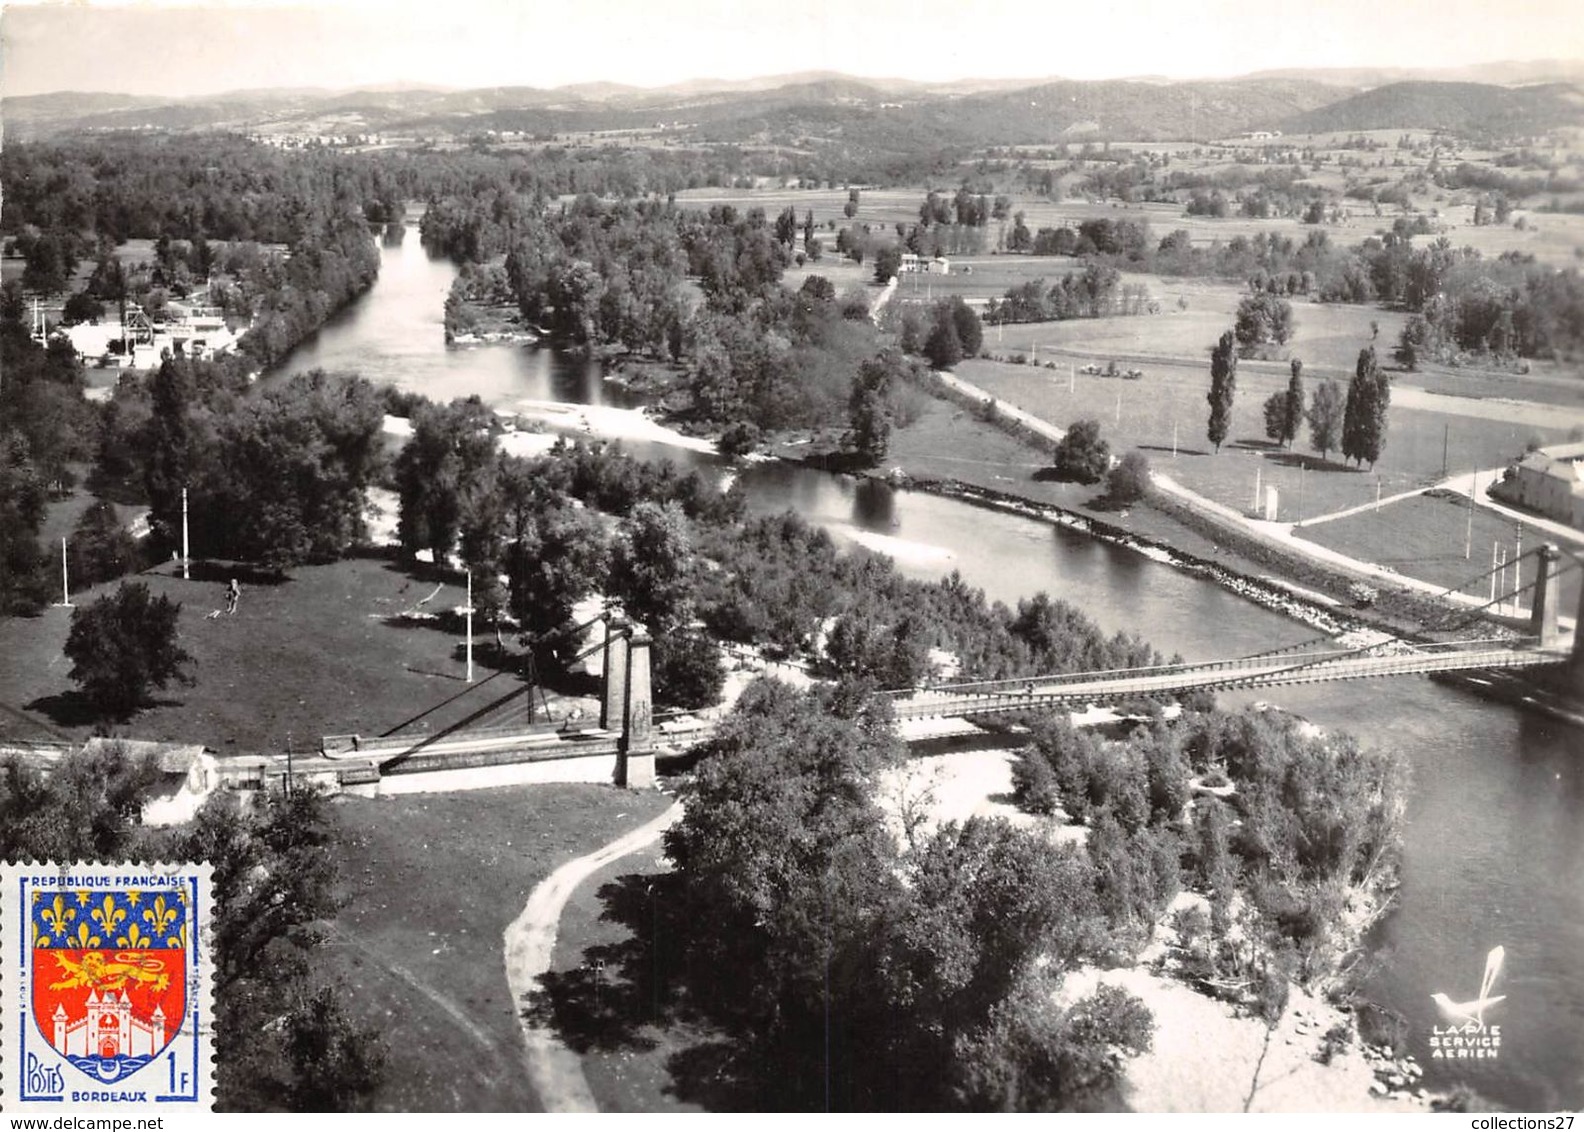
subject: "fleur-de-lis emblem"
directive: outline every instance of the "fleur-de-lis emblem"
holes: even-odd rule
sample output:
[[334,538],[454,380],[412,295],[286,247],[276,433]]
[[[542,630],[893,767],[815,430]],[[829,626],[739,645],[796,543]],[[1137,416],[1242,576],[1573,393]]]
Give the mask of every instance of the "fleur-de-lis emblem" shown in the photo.
[[64,938],[68,932],[67,924],[76,918],[76,910],[68,906],[61,895],[56,894],[51,905],[46,906],[40,913],[40,918],[47,926],[48,931],[43,934],[46,940],[52,935],[58,935]]
[[75,936],[68,937],[68,941],[75,947],[81,949],[96,948],[101,946],[101,937],[93,933],[86,922],[79,922]]
[[155,942],[147,935],[143,931],[139,924],[134,921],[123,935],[116,939],[117,946],[135,948],[148,948]]
[[166,946],[185,950],[187,947],[187,938],[188,932],[186,920],[183,920],[177,929],[175,934],[166,938]]
[[135,908],[138,904],[141,898],[142,894],[141,890],[133,889],[126,890],[127,901],[130,906]]
[[156,895],[152,908],[145,908],[142,913],[142,920],[151,926],[151,933],[157,935],[166,932],[179,915],[178,909],[172,906],[167,905],[165,895]]
[[75,895],[77,902],[80,907],[84,907],[88,904],[91,895],[89,891],[85,890],[75,890]]
[[126,912],[117,906],[112,896],[106,895],[103,899],[101,906],[92,910],[91,915],[92,919],[97,922],[107,935],[113,932],[116,928],[126,917]]

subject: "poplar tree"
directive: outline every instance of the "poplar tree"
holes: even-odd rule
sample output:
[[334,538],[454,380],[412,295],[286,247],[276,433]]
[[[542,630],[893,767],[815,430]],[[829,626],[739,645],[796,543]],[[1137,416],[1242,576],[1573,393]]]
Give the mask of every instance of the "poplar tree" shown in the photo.
[[1208,437],[1218,453],[1229,432],[1236,380],[1236,338],[1231,330],[1222,335],[1212,354],[1211,367],[1211,387],[1207,397],[1210,407],[1208,423]]
[[1283,439],[1290,444],[1296,437],[1305,417],[1305,391],[1302,377],[1303,361],[1296,357],[1291,360],[1291,373],[1286,396],[1286,415]]
[[1384,447],[1390,396],[1389,381],[1380,370],[1373,347],[1365,347],[1359,355],[1355,374],[1349,385],[1343,419],[1342,436],[1342,452],[1347,459],[1368,462],[1372,469]]
[[1329,451],[1337,447],[1343,416],[1342,391],[1333,379],[1325,379],[1312,394],[1308,415],[1311,445],[1320,452],[1323,461]]

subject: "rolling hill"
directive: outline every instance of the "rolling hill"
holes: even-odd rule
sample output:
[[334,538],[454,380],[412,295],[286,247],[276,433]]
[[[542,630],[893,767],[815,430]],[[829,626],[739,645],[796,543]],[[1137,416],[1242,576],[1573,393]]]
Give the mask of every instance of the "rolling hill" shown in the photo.
[[1479,82],[1398,82],[1347,97],[1275,122],[1285,132],[1306,133],[1408,128],[1432,129],[1467,134],[1530,135],[1566,127],[1584,127],[1584,86],[1556,83],[1512,88]]

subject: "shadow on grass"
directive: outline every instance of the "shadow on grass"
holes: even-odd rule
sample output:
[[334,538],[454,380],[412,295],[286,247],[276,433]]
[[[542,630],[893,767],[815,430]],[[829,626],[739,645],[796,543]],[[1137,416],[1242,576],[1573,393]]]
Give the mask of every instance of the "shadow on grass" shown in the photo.
[[550,971],[540,978],[540,987],[528,995],[522,1012],[525,1020],[554,1031],[560,1040],[580,1055],[593,1051],[652,1050],[657,1042],[642,1031],[649,1026],[663,1027],[676,1020],[672,990],[664,976],[671,964],[662,961],[662,952],[674,929],[664,896],[666,878],[631,873],[604,884],[596,894],[603,907],[599,920],[620,925],[629,933],[620,942],[596,944],[584,949],[579,966],[569,971]]
[[1365,470],[1362,466],[1356,467],[1307,454],[1286,451],[1270,456],[1271,462],[1284,467],[1300,467],[1308,471],[1360,473]]
[[1179,446],[1174,450],[1170,446],[1156,445],[1138,445],[1137,448],[1142,451],[1162,452],[1182,456],[1207,456],[1211,453],[1204,450]]
[[180,701],[165,699],[148,699],[133,709],[124,713],[106,713],[97,708],[79,688],[37,698],[24,705],[22,710],[41,713],[58,726],[72,728],[93,726],[97,729],[125,722],[135,717],[139,711],[155,708],[180,706]]
[[1102,513],[1114,513],[1124,517],[1130,510],[1141,502],[1139,498],[1123,500],[1119,500],[1108,492],[1103,492],[1088,500],[1084,505],[1087,510]]
[[1036,470],[1031,478],[1036,482],[1048,482],[1090,484],[1098,483],[1100,479],[1086,480],[1058,470],[1050,465]]
[[[194,581],[226,583],[233,579],[246,586],[274,587],[291,581],[290,576],[283,570],[267,568],[248,563],[202,560],[195,559],[189,565],[189,580]],[[179,564],[172,564],[178,576],[180,572]]]
[[520,1005],[524,1020],[550,1031],[575,1053],[648,1053],[657,1049],[662,1031],[673,1045],[679,1035],[688,1044],[664,1058],[671,1080],[667,1093],[713,1110],[742,1110],[753,1106],[758,1090],[752,1059],[743,1056],[753,1045],[753,1035],[723,1030],[689,1007],[688,977],[698,977],[686,963],[687,942],[698,928],[683,921],[673,875],[627,874],[602,885],[596,895],[602,907],[599,920],[626,929],[621,940],[586,946],[575,969],[547,972]]
[[1280,443],[1266,439],[1248,438],[1238,438],[1225,447],[1235,450],[1243,450],[1259,452],[1272,452],[1285,450]]

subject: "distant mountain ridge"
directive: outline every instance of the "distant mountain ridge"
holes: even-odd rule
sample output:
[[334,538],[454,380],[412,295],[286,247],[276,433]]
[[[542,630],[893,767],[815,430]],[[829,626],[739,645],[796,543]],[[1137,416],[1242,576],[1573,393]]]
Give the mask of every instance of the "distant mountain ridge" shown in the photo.
[[1512,82],[1548,74],[1558,79],[1539,85],[1395,78],[1397,69],[1271,71],[1234,79],[1175,81],[1152,76],[1117,80],[964,80],[948,83],[862,78],[820,71],[742,80],[696,79],[662,88],[642,88],[614,82],[583,83],[554,89],[517,86],[455,90],[409,83],[390,83],[347,90],[263,89],[181,99],[94,92],[64,92],[4,99],[0,111],[6,137],[13,140],[81,129],[228,129],[269,132],[450,134],[489,130],[553,133],[666,127],[687,130],[698,140],[793,145],[833,140],[890,148],[887,142],[932,140],[935,147],[1054,143],[1071,140],[1210,140],[1258,129],[1304,132],[1406,128],[1527,134],[1584,124],[1584,62],[1542,61],[1459,69]]
[[1513,88],[1468,82],[1400,82],[1378,87],[1293,116],[1280,123],[1288,132],[1324,132],[1389,128],[1413,128],[1501,134],[1536,134],[1562,127],[1584,127],[1584,87],[1563,82]]

